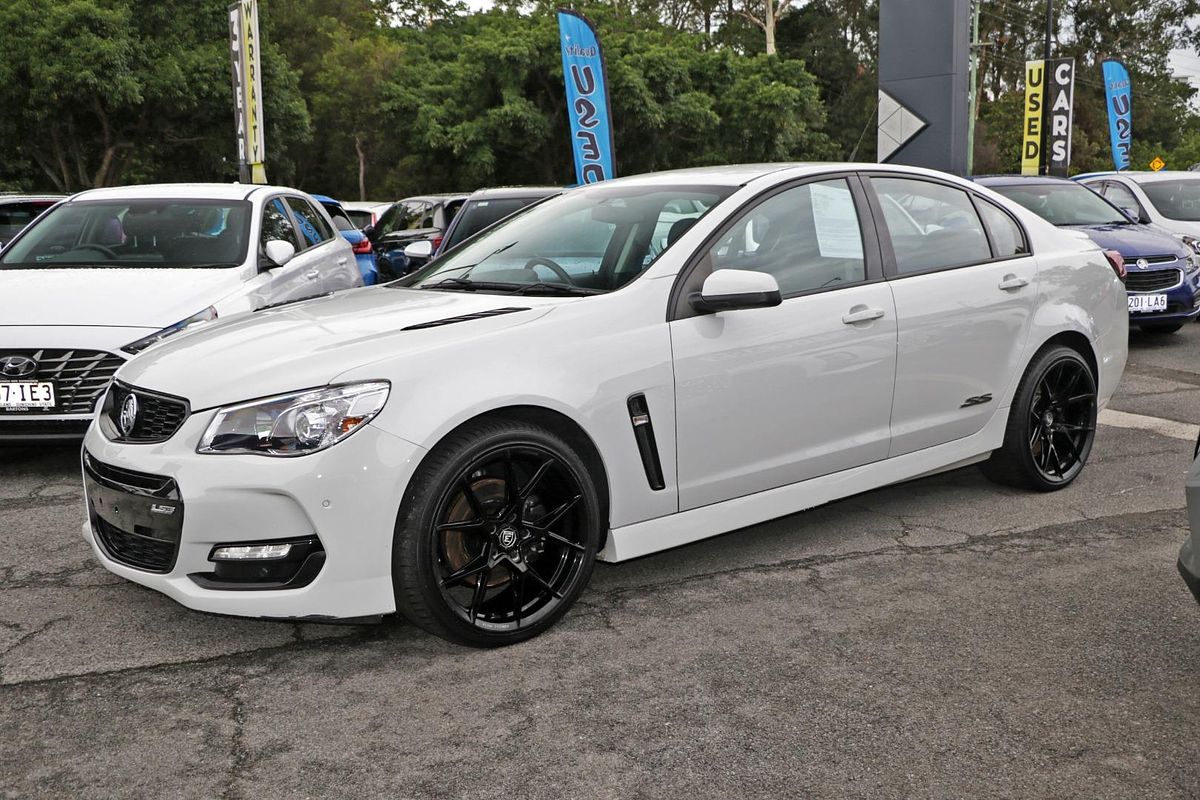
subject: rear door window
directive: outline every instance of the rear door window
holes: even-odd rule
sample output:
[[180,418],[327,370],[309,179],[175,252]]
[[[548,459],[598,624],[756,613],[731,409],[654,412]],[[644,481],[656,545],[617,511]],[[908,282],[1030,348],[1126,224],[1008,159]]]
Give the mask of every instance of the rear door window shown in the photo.
[[991,259],[991,251],[981,222],[967,193],[959,189],[932,182],[905,178],[871,177],[871,183],[877,194],[893,249],[897,271],[901,274],[914,273],[984,262]]

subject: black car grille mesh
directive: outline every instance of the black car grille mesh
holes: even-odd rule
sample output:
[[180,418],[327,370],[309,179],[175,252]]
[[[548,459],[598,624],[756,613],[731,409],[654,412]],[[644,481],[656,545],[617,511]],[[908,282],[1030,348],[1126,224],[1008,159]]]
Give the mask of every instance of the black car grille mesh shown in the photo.
[[[104,402],[101,413],[106,423],[104,429],[106,436],[116,441],[135,443],[156,443],[166,441],[179,429],[190,413],[189,406],[185,400],[134,388],[114,381]],[[132,429],[126,432],[121,429],[120,418],[127,399],[132,394],[137,400],[137,414]]]
[[110,524],[98,516],[94,516],[92,520],[93,527],[107,553],[115,560],[130,566],[147,571],[164,573],[170,571],[175,562],[179,543],[178,536],[173,536],[169,539],[158,538],[143,533],[127,531]]
[[1129,270],[1126,277],[1126,290],[1136,292],[1148,292],[1168,289],[1180,284],[1183,275],[1179,269],[1164,269],[1166,270],[1145,271]]
[[37,369],[33,374],[21,377],[20,381],[48,381],[54,383],[56,405],[49,408],[30,409],[21,414],[91,414],[94,408],[96,400],[104,393],[117,369],[125,362],[122,358],[107,352],[87,350],[60,350],[43,349],[33,350],[0,351],[0,357],[15,355],[26,356],[37,362]]

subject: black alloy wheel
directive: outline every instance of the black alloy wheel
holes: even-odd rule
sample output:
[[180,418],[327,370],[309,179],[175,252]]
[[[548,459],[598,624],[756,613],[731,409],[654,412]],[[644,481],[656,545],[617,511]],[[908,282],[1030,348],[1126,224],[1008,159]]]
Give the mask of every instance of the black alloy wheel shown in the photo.
[[399,611],[420,627],[456,642],[482,646],[511,644],[529,638],[553,624],[572,604],[590,579],[601,530],[598,498],[586,467],[570,446],[549,432],[519,421],[493,421],[453,434],[425,460],[411,484],[397,524],[393,573]]
[[1074,350],[1066,347],[1054,347],[1043,351],[1035,357],[1019,386],[1011,408],[1004,443],[981,467],[987,476],[998,482],[1052,492],[1069,485],[1078,475],[1086,462],[1094,440],[1097,414],[1097,391],[1094,376],[1089,364]]

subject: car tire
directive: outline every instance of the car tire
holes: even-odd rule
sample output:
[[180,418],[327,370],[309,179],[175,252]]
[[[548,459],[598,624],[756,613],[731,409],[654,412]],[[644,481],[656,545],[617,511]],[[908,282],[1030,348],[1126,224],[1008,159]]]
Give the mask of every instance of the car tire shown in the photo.
[[1139,326],[1143,333],[1154,335],[1161,335],[1172,334],[1182,329],[1184,323],[1180,322],[1172,323],[1147,323]]
[[1064,488],[1074,481],[1084,466],[1093,444],[1097,413],[1095,376],[1089,364],[1076,350],[1063,346],[1050,346],[1035,355],[1020,382],[1011,405],[1003,445],[980,467],[987,477],[998,483],[1041,491],[1053,491]]
[[398,612],[418,627],[454,642],[481,647],[510,645],[530,638],[552,626],[574,603],[590,579],[602,531],[601,502],[586,465],[571,446],[553,432],[520,420],[496,419],[470,423],[452,433],[426,456],[410,483],[398,515],[393,542],[393,581]]

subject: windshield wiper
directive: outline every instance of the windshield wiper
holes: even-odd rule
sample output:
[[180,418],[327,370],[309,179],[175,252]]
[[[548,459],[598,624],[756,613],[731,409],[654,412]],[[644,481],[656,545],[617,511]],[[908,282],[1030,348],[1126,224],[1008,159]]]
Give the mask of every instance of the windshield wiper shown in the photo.
[[515,295],[525,295],[533,293],[561,294],[571,296],[585,296],[605,293],[603,290],[572,286],[565,284],[539,282],[526,284],[513,282],[477,281],[465,278],[456,278],[450,277],[432,284],[423,285],[416,288],[464,291],[489,291]]
[[604,290],[554,283],[539,282],[530,284],[520,284],[510,293],[516,295],[525,295],[537,292],[554,293],[572,296],[587,296],[605,293]]

